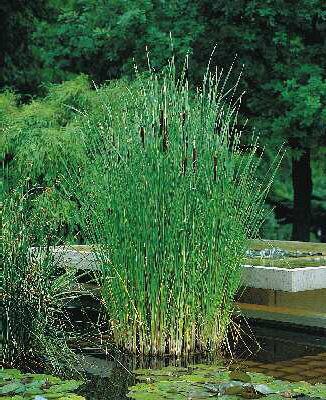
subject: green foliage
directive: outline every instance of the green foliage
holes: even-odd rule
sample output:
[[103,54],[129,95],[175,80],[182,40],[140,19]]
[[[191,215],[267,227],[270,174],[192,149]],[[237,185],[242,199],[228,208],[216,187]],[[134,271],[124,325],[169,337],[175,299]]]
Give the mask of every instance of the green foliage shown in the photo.
[[[277,143],[284,142],[288,147],[288,157],[293,173],[293,218],[294,226],[292,238],[299,240],[309,240],[311,189],[311,180],[309,154],[314,158],[321,146],[325,146],[325,77],[326,48],[325,43],[325,12],[322,0],[302,1],[299,8],[295,3],[281,0],[276,2],[238,0],[230,2],[217,1],[212,5],[208,0],[201,1],[200,13],[204,16],[205,26],[204,33],[197,43],[197,48],[201,49],[204,60],[209,54],[208,45],[213,46],[217,41],[218,45],[214,59],[221,65],[229,65],[236,53],[240,64],[244,65],[245,72],[241,85],[248,94],[243,104],[243,114],[250,117],[248,126],[253,125],[260,131],[262,142],[272,150]],[[286,180],[291,184],[289,171],[287,162],[284,168]],[[321,221],[315,214],[315,224]],[[326,167],[324,160],[321,167]]]
[[133,71],[135,58],[138,65],[147,64],[146,53],[146,47],[149,49],[152,66],[162,68],[166,63],[171,54],[171,46],[170,31],[174,39],[174,51],[179,59],[183,59],[186,53],[191,50],[192,44],[201,31],[201,23],[196,20],[197,6],[184,0],[179,0],[175,2],[160,2],[153,0],[119,0],[107,2],[99,2],[95,0],[83,0],[74,3],[71,7],[63,9],[54,24],[46,22],[40,23],[34,35],[35,49],[44,66],[43,72],[45,80],[59,80],[69,77],[73,73],[86,73],[92,76],[98,82],[118,77],[123,73],[129,73]]
[[[303,1],[298,8],[294,3],[283,1],[275,3],[238,0],[231,2],[216,1],[205,15],[206,21],[205,39],[209,37],[212,44],[217,40],[228,45],[217,47],[216,56],[220,63],[226,65],[232,61],[235,53],[240,61],[245,67],[243,86],[248,89],[247,112],[256,117],[250,121],[268,137],[272,131],[284,140],[293,137],[298,139],[304,143],[309,141],[309,145],[318,145],[318,138],[322,138],[325,127],[325,114],[323,104],[325,104],[325,72],[322,67],[325,62],[326,53],[324,43],[325,24],[324,20],[325,16],[321,0]],[[201,2],[205,13],[206,0]],[[274,134],[273,140],[278,139]],[[257,127],[257,119],[260,123]]]
[[[75,355],[68,345],[70,321],[65,312],[66,305],[81,294],[74,270],[63,270],[54,259],[48,246],[48,237],[52,237],[50,229],[41,217],[30,212],[33,201],[33,194],[23,195],[17,191],[7,197],[4,203],[2,218],[3,227],[2,232],[2,238],[3,262],[1,272],[1,289],[3,313],[2,325],[2,365],[23,368],[29,370],[46,366],[57,372],[75,371]],[[37,249],[30,247],[36,242],[41,246]]]
[[246,398],[263,398],[267,400],[283,400],[290,397],[308,396],[314,398],[326,399],[326,385],[322,384],[311,385],[305,382],[299,382],[291,383],[287,381],[278,380],[260,373],[252,373],[241,371],[228,371],[225,367],[218,365],[202,365],[198,364],[189,369],[168,367],[157,370],[136,370],[135,373],[141,382],[131,387],[127,397],[134,399],[151,399],[155,400],[172,399],[184,399],[195,398],[207,400],[213,397],[217,397],[223,400],[234,400]]
[[67,193],[75,196],[81,205],[84,233],[97,252],[103,275],[103,293],[115,342],[128,351],[155,354],[178,354],[208,348],[217,352],[225,338],[233,308],[233,298],[240,284],[241,268],[248,238],[256,236],[264,215],[263,204],[274,170],[273,166],[262,182],[256,175],[261,159],[255,155],[256,142],[248,155],[242,155],[239,149],[239,133],[232,128],[236,118],[236,110],[232,104],[224,104],[216,75],[207,76],[201,89],[195,94],[191,92],[184,77],[177,81],[172,63],[167,72],[158,76],[152,72],[129,87],[123,94],[124,107],[117,112],[106,102],[102,114],[84,119],[83,137],[97,138],[90,149],[86,141],[85,152],[87,156],[80,170],[70,171],[71,178],[67,179]]
[[0,8],[0,88],[6,87],[14,88],[27,96],[38,93],[41,82],[39,73],[40,69],[40,65],[39,60],[35,57],[31,43],[32,39],[32,34],[40,20],[49,20],[56,12],[54,8],[50,6],[49,1],[45,0],[35,0],[31,2],[17,0],[1,1]]
[[0,395],[3,400],[9,400],[13,399],[17,400],[24,399],[45,398],[43,399],[55,398],[59,400],[85,400],[84,397],[72,393],[81,386],[83,382],[74,380],[61,380],[60,378],[44,374],[34,374],[30,373],[24,374],[16,369],[4,369],[0,371]]
[[48,224],[52,223],[57,226],[57,235],[68,237],[71,241],[78,225],[76,204],[68,199],[63,198],[60,192],[60,182],[58,178],[65,168],[62,159],[66,160],[67,166],[74,166],[83,155],[79,143],[78,130],[73,126],[76,118],[76,110],[82,110],[91,104],[92,93],[89,87],[88,81],[83,75],[72,81],[68,81],[61,85],[51,87],[46,97],[22,106],[17,106],[17,100],[11,92],[0,94],[1,111],[0,116],[2,135],[1,152],[3,156],[4,164],[5,185],[4,189],[7,193],[19,186],[21,182],[27,183],[27,188],[38,194],[35,198],[33,204],[33,211],[37,214],[41,213]]
[[[45,224],[52,233],[51,243],[57,243],[57,238],[68,241],[72,243],[83,240],[79,233],[79,205],[74,197],[67,198],[61,189],[62,177],[70,170],[74,170],[83,164],[84,154],[84,144],[91,148],[98,138],[96,132],[91,126],[84,136],[80,129],[86,111],[91,114],[94,119],[103,114],[103,103],[108,102],[114,111],[115,118],[121,118],[121,108],[133,106],[131,97],[129,103],[125,103],[126,94],[129,90],[129,82],[121,80],[103,87],[96,92],[90,88],[87,77],[81,75],[72,80],[59,85],[52,85],[45,97],[35,100],[28,104],[18,105],[19,99],[11,92],[0,93],[0,111],[1,151],[3,166],[2,197],[5,197],[23,183],[25,190],[30,190],[33,194],[33,201],[30,205],[30,211],[36,217],[42,214]],[[132,84],[135,91],[138,85]]]
[[[184,0],[169,2],[160,2],[156,0],[138,0],[101,2],[94,0],[47,1],[39,0],[24,8],[17,0],[1,5],[2,17],[0,41],[4,54],[0,87],[7,86],[31,93],[44,92],[39,86],[41,82],[61,82],[74,77],[81,72],[91,76],[97,83],[130,74],[134,68],[134,63],[141,66],[147,63],[146,47],[149,51],[152,67],[161,69],[171,55],[172,47],[178,61],[188,52],[193,53],[191,75],[194,82],[200,82],[212,49],[216,45],[212,64],[228,68],[237,54],[236,68],[243,63],[245,72],[240,85],[248,93],[242,104],[243,119],[249,117],[248,132],[254,126],[261,134],[261,140],[271,151],[281,143],[287,143],[289,151],[271,200],[281,203],[291,210],[293,195],[300,199],[309,188],[297,188],[293,192],[289,178],[292,159],[300,160],[306,152],[313,151],[312,164],[314,168],[326,169],[326,162],[316,156],[325,145],[325,40],[325,13],[322,0],[304,0],[298,8],[293,2],[264,0],[258,3],[254,0],[216,1],[212,4],[206,0],[190,3]],[[313,199],[315,232],[323,214],[326,202],[324,195],[317,205]],[[289,238],[289,230],[286,226],[276,231],[271,221],[271,234],[279,238]],[[313,173],[314,191],[313,196],[318,196],[320,180],[315,169]],[[295,204],[294,214],[300,213]],[[309,195],[305,207],[309,209]],[[243,134],[243,141],[249,140]],[[170,33],[173,39],[173,47],[171,43]]]
[[280,137],[284,137],[284,133],[287,133],[288,141],[294,151],[298,149],[298,143],[300,143],[300,147],[317,149],[321,145],[326,145],[326,141],[324,137],[324,133],[326,125],[326,113],[325,109],[326,99],[326,79],[323,79],[321,68],[316,66],[303,64],[298,68],[292,70],[292,78],[285,81],[276,81],[265,85],[265,88],[271,90],[273,94],[278,96],[279,100],[279,107],[283,109],[273,120],[271,124],[272,131]]
[[79,229],[79,222],[78,203],[73,197],[68,198],[61,192],[61,177],[66,175],[66,171],[73,170],[81,166],[85,150],[82,143],[88,142],[90,147],[96,139],[96,132],[90,128],[83,140],[80,129],[81,121],[86,110],[92,114],[94,118],[103,112],[103,101],[109,101],[118,119],[121,108],[127,106],[123,102],[123,94],[129,90],[127,82],[121,81],[102,88],[96,92],[90,88],[87,78],[82,75],[60,85],[52,85],[44,98],[40,98],[24,105],[18,105],[19,98],[10,92],[0,93],[0,112],[1,152],[3,164],[3,187],[1,193],[5,197],[23,183],[26,190],[32,191],[34,198],[29,210],[36,216],[42,215],[46,225],[53,234],[52,243],[57,243],[57,238],[64,239],[72,243],[83,239],[78,235]]

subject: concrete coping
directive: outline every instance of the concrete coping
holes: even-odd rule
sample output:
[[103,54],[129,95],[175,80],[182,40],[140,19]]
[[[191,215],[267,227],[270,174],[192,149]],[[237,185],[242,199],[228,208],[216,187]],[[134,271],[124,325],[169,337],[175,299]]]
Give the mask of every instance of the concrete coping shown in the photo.
[[243,280],[244,286],[263,289],[269,289],[290,292],[299,292],[326,288],[326,266],[312,267],[304,267],[288,269],[285,268],[275,267],[244,265]]
[[[326,288],[326,266],[292,268],[290,269],[277,267],[263,266],[244,265],[243,278],[243,285],[247,287],[285,291],[288,292],[299,292]],[[95,271],[99,269],[95,253],[91,252],[89,246],[77,246],[66,247],[64,246],[53,247],[53,252],[56,262],[67,266],[70,265],[82,270],[91,270]]]

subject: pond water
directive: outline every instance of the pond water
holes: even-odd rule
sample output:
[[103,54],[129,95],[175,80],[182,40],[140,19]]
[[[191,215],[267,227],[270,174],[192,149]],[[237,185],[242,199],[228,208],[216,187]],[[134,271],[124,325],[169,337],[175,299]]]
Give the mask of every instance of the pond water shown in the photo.
[[[325,332],[319,331],[312,332],[307,329],[281,325],[269,322],[260,323],[252,322],[251,327],[252,331],[250,335],[245,334],[243,340],[231,349],[233,354],[226,357],[225,362],[235,367],[240,366],[251,372],[261,372],[279,379],[293,381],[305,381],[313,383],[326,383],[326,339]],[[128,386],[135,384],[135,376],[130,372],[136,368],[161,368],[167,366],[191,366],[198,363],[211,363],[215,361],[204,356],[194,356],[190,358],[178,360],[169,358],[153,359],[127,358],[119,354],[112,354],[106,357],[91,349],[86,349],[85,358],[81,362],[88,372],[87,377],[87,382],[80,393],[88,399],[127,400]]]

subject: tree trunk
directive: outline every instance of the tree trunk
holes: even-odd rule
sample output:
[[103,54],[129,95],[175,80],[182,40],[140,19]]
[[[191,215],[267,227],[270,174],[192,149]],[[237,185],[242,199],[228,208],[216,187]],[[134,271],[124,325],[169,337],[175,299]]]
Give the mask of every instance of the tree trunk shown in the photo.
[[292,240],[306,241],[310,240],[311,210],[312,180],[310,158],[310,149],[302,149],[303,151],[299,159],[292,158],[292,180],[294,193],[293,208],[293,221]]

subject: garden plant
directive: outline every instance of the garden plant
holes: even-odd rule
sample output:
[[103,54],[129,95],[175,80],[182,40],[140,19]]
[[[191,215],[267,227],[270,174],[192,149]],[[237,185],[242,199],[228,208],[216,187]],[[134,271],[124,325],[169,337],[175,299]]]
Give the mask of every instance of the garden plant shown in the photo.
[[80,135],[84,144],[84,161],[74,170],[70,169],[66,184],[67,194],[78,199],[83,234],[96,252],[102,273],[102,294],[110,321],[113,340],[120,347],[133,353],[152,354],[185,354],[195,351],[220,351],[232,320],[233,300],[241,282],[241,266],[248,244],[248,239],[256,236],[265,216],[264,201],[271,184],[278,159],[261,181],[257,175],[262,155],[257,151],[258,143],[254,137],[249,151],[243,153],[240,148],[241,132],[237,125],[237,115],[241,97],[236,96],[236,85],[230,88],[227,76],[207,71],[201,87],[194,91],[190,89],[187,77],[187,59],[182,73],[178,76],[172,59],[169,65],[161,75],[151,70],[146,74],[138,76],[136,83],[124,91],[119,113],[102,95],[102,113],[85,115]]
[[77,363],[75,354],[69,345],[72,338],[76,338],[66,307],[75,299],[79,298],[83,292],[77,280],[75,270],[63,267],[59,262],[55,260],[49,246],[50,226],[41,218],[31,214],[33,195],[31,190],[25,193],[20,190],[15,190],[4,202],[2,219],[3,225],[2,233],[4,258],[1,274],[2,335],[2,365],[12,368],[18,367],[28,371],[41,371],[45,369],[57,373],[65,373],[76,372]]

